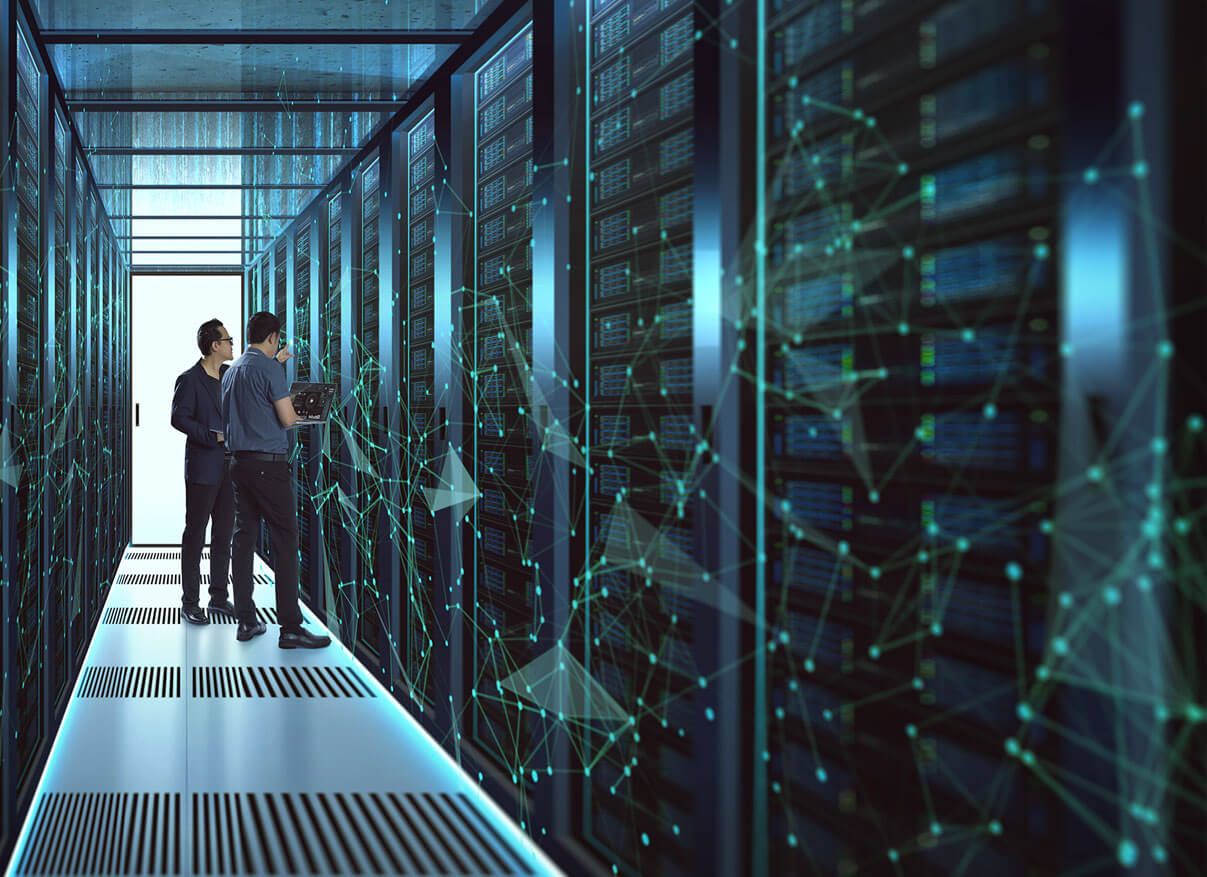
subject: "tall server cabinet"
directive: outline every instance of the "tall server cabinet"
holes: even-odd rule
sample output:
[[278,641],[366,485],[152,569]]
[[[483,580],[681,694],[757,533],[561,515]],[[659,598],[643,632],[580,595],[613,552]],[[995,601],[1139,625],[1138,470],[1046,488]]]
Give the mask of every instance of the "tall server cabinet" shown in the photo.
[[422,709],[434,707],[441,692],[448,689],[447,675],[436,668],[447,666],[447,654],[436,646],[448,642],[450,622],[445,594],[434,498],[438,489],[452,489],[438,480],[445,476],[436,460],[443,458],[446,416],[437,401],[443,395],[437,387],[434,333],[436,319],[435,284],[435,238],[437,162],[441,160],[436,148],[435,110],[427,110],[405,133],[407,196],[406,227],[401,236],[405,248],[406,296],[406,320],[402,327],[402,383],[404,467],[402,507],[405,515],[403,557],[406,599],[403,663],[408,697]]
[[4,465],[19,467],[13,507],[7,512],[15,518],[15,541],[5,545],[6,567],[11,564],[12,576],[5,585],[16,597],[12,610],[15,638],[14,688],[15,785],[19,788],[27,782],[37,762],[45,732],[42,685],[45,668],[42,651],[44,592],[42,573],[46,547],[42,530],[44,512],[43,403],[45,392],[43,373],[44,354],[42,333],[47,292],[43,277],[42,168],[46,160],[43,144],[43,82],[41,70],[23,30],[17,30],[16,91],[13,168],[16,208],[10,215],[16,223],[16,268],[7,281],[10,291],[15,284],[15,339],[16,405],[5,418],[9,459]]
[[[347,391],[344,373],[343,291],[346,283],[344,265],[344,211],[346,182],[337,182],[335,193],[328,197],[324,210],[326,283],[318,330],[322,346],[322,364],[324,380],[336,384],[337,398],[332,411],[332,418],[341,419]],[[323,606],[333,627],[340,628],[337,607],[347,565],[345,557],[345,508],[340,496],[344,494],[342,465],[344,443],[341,431],[333,425],[327,429],[321,469],[323,504],[321,518]]]
[[[379,675],[389,667],[385,652],[388,646],[389,624],[388,592],[384,589],[389,579],[381,562],[391,554],[382,540],[382,528],[389,517],[384,507],[387,499],[384,466],[387,443],[380,388],[392,358],[381,348],[383,300],[381,293],[382,198],[386,191],[382,184],[383,158],[376,152],[363,162],[357,177],[357,274],[355,286],[356,306],[353,318],[352,362],[354,370],[349,430],[355,510],[355,583],[351,591],[349,632],[363,661]],[[384,310],[387,317],[393,312],[387,297]],[[395,224],[386,221],[387,241]]]
[[539,440],[532,428],[531,404],[532,354],[532,30],[530,25],[523,28],[477,71],[474,80],[474,275],[471,296],[461,315],[463,363],[467,364],[475,483],[480,496],[472,511],[473,538],[466,543],[473,594],[470,635],[472,739],[522,786],[532,781],[525,768],[540,745],[534,726],[536,713],[523,713],[507,703],[500,684],[535,660],[534,573],[531,563],[532,505],[530,490]]
[[[120,554],[129,538],[129,444],[123,420],[129,415],[126,266],[119,256],[108,220],[95,206],[100,202],[56,82],[19,12],[8,6],[0,57],[4,71],[3,118],[9,136],[3,143],[0,225],[0,377],[4,386],[0,409],[0,656],[3,681],[0,720],[0,854],[5,856],[38,780]],[[100,252],[87,242],[104,238],[106,258],[102,273]]]
[[74,482],[73,498],[77,512],[75,552],[76,565],[73,595],[76,605],[73,612],[74,641],[77,650],[76,661],[84,658],[90,596],[91,563],[96,549],[90,524],[90,508],[96,500],[89,488],[89,466],[91,398],[89,384],[89,356],[92,318],[90,289],[91,279],[87,257],[88,233],[86,213],[87,201],[87,175],[82,161],[77,158],[74,165],[73,212],[74,232],[72,250],[74,285],[75,385],[77,389],[77,411],[74,421],[74,430],[77,476]]
[[[786,644],[766,657],[766,852],[773,870],[858,869],[907,849],[917,867],[943,872],[966,865],[1004,874],[1031,862],[1056,871],[1053,815],[1056,801],[1042,782],[1004,757],[1002,741],[1019,732],[1019,680],[1032,678],[1043,656],[1049,553],[1047,487],[1055,482],[1060,365],[1056,352],[1058,290],[1050,265],[1057,227],[1059,53],[1054,0],[959,0],[942,5],[772,1],[765,8],[766,320],[762,368],[766,378],[765,497],[767,637]],[[989,826],[970,842],[943,842],[944,826],[969,820]],[[1023,746],[1043,753],[1051,741],[1038,727],[1022,728]]]
[[[292,333],[295,356],[293,360],[296,381],[309,382],[314,380],[312,301],[312,282],[315,277],[313,262],[313,219],[304,215],[299,221],[294,233]],[[316,429],[302,428],[296,430],[295,474],[297,486],[297,516],[299,543],[299,596],[314,606],[313,577],[315,549],[314,538],[317,531],[314,521],[314,472],[316,447],[321,447],[321,441],[316,441]]]
[[68,431],[69,418],[75,405],[75,383],[71,377],[71,288],[68,268],[71,260],[69,237],[68,191],[69,171],[69,134],[63,116],[57,110],[54,114],[53,191],[53,238],[48,241],[52,252],[46,264],[51,272],[53,296],[47,296],[46,322],[52,329],[46,336],[51,351],[46,361],[54,365],[50,380],[51,420],[48,424],[47,483],[51,489],[49,522],[46,531],[48,550],[47,573],[54,586],[49,594],[47,660],[52,675],[53,709],[57,714],[65,705],[72,665],[70,653],[72,612],[71,587],[74,578],[71,524],[74,474],[72,470],[71,438]]
[[696,834],[708,799],[697,794],[696,784],[724,769],[701,745],[703,710],[698,648],[708,652],[704,604],[693,599],[699,560],[697,479],[705,466],[695,415],[694,233],[695,104],[694,11],[691,2],[642,3],[595,0],[588,9],[588,266],[585,295],[587,318],[584,366],[588,471],[586,518],[590,604],[585,614],[584,666],[606,693],[599,706],[636,719],[631,729],[600,721],[588,725],[583,742],[590,775],[583,783],[579,835],[598,855],[632,873],[695,874],[711,848],[707,833]]

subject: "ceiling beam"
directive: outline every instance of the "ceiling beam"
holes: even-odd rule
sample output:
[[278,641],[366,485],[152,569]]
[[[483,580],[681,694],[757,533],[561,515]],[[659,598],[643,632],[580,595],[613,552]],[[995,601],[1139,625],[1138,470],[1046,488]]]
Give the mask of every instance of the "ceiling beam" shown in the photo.
[[194,274],[211,275],[215,274],[230,275],[241,275],[249,266],[241,265],[205,265],[183,264],[166,264],[164,265],[130,265],[130,271],[131,275],[150,274]]
[[472,37],[473,31],[460,29],[378,29],[346,30],[320,29],[315,30],[275,29],[138,29],[44,29],[39,34],[42,43],[49,45],[333,45],[459,45]]
[[302,146],[286,147],[96,147],[85,150],[88,155],[109,156],[139,156],[143,155],[186,156],[227,156],[326,155],[341,155],[358,152],[359,147],[322,147]]
[[205,220],[286,220],[295,218],[296,214],[226,214],[220,215],[208,214],[204,215],[154,214],[111,214],[109,218],[113,220],[135,220],[182,221]]
[[257,99],[225,100],[217,98],[211,100],[185,99],[110,98],[106,99],[80,98],[67,100],[70,111],[101,112],[235,112],[278,113],[311,112],[395,112],[406,100],[367,99],[363,100],[315,100]]
[[109,183],[97,185],[98,189],[123,189],[164,190],[250,190],[255,189],[278,190],[320,190],[326,188],[326,184],[319,183],[297,184],[271,184],[267,183],[229,184],[160,184]]
[[276,237],[269,235],[116,235],[117,240],[236,240],[257,239],[270,240]]

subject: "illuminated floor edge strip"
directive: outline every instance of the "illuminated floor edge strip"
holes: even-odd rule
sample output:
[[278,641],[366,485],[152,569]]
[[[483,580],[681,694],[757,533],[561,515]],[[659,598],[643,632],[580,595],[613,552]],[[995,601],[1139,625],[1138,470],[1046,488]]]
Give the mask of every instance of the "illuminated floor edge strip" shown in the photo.
[[[496,836],[495,852],[514,854],[534,874],[560,874],[556,866],[420,725],[358,659],[336,639],[326,650],[278,650],[273,627],[250,643],[235,643],[233,625],[179,625],[125,625],[100,623],[94,633],[4,874],[21,875],[39,805],[55,794],[177,793],[185,805],[179,831],[184,851],[183,873],[190,873],[193,850],[218,842],[211,837],[191,836],[191,803],[196,797],[313,794],[365,796],[395,793],[406,801],[455,797],[468,803],[482,821],[483,837]],[[276,668],[345,668],[377,696],[361,698],[217,698],[192,692],[192,667],[225,665]],[[107,666],[169,666],[181,667],[180,697],[97,698],[80,694],[86,669]],[[178,587],[113,586],[99,618],[113,606],[165,606],[179,600]],[[131,560],[125,555],[118,573],[179,571],[178,560]],[[257,586],[254,592],[258,608],[274,607],[272,586]],[[457,849],[468,864],[474,851],[491,853],[492,844],[485,841]],[[315,612],[301,606],[308,625],[314,632],[329,632]],[[371,856],[370,845],[380,852],[387,844],[368,844],[357,853]],[[255,572],[272,573],[257,557]],[[33,839],[35,853],[45,838],[41,832]],[[454,873],[501,873],[471,868]],[[302,866],[302,874],[329,873]],[[291,770],[302,759],[306,768]]]

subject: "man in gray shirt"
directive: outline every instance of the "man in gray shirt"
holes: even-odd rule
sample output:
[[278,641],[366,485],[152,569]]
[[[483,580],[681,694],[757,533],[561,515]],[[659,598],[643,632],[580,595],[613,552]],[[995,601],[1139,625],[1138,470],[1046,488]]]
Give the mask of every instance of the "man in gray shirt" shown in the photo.
[[287,347],[280,350],[281,323],[271,312],[258,312],[250,318],[247,328],[249,347],[228,369],[222,379],[222,417],[225,428],[225,442],[234,455],[232,470],[236,519],[232,551],[231,581],[238,622],[237,639],[244,642],[266,632],[266,625],[258,620],[252,596],[253,546],[262,521],[267,525],[275,556],[276,610],[281,630],[278,643],[281,648],[322,648],[330,644],[330,638],[306,632],[298,602],[298,535],[294,484],[288,460],[287,430],[299,422],[285,380],[284,365],[292,355]]

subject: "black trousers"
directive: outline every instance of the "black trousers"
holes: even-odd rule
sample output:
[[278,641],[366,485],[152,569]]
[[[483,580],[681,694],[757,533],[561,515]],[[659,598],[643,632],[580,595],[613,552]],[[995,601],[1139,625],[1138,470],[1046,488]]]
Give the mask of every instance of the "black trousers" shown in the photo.
[[186,608],[199,606],[200,584],[200,561],[207,523],[212,521],[209,594],[211,602],[226,602],[232,533],[234,522],[234,503],[229,461],[224,467],[222,478],[217,484],[203,484],[186,481],[186,515],[181,547],[182,604]]
[[254,550],[262,520],[267,526],[275,560],[276,610],[279,624],[284,629],[301,627],[303,619],[298,603],[298,536],[295,493],[291,469],[288,463],[236,458],[232,470],[235,511],[235,528],[231,576],[236,611],[241,621],[255,621],[255,607],[252,597],[252,579]]

